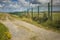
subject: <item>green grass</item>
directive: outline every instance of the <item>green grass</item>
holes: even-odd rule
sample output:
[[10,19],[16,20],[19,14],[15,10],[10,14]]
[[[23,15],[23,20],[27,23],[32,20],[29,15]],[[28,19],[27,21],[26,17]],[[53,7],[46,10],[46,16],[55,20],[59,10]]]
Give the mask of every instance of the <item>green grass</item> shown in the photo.
[[0,13],[0,20],[4,20],[2,21],[6,20],[6,15],[7,17],[6,13]]
[[[51,30],[58,32],[60,32],[60,25],[59,27],[60,24],[57,24],[56,20],[57,22],[59,20],[60,23],[60,13],[54,13],[51,15],[53,15],[52,19],[53,17],[53,21],[52,22],[48,20],[45,22],[40,24],[36,22],[38,21],[35,21],[29,18],[22,18],[22,20],[35,25],[39,27],[42,27],[46,29]],[[40,17],[43,16],[40,12]],[[43,26],[40,26],[41,25]]]
[[53,16],[52,15],[53,20],[52,21],[48,20],[45,22],[40,24],[43,25],[44,28],[52,30],[58,32],[60,32],[60,13],[54,13],[52,14]]
[[[21,18],[20,16],[20,20],[22,20],[32,24],[37,26],[40,27],[50,30],[57,31],[55,32],[60,32],[60,27],[58,27],[60,24],[58,24],[55,22],[59,20],[60,22],[60,13],[58,12],[53,12],[52,16],[53,15],[52,19],[53,17],[53,21],[51,21],[47,20],[47,21],[40,24],[40,23],[37,22],[39,21],[35,21],[31,19],[31,14],[30,17],[21,16],[23,17]],[[40,13],[39,17],[42,17],[43,15],[43,13]],[[36,16],[37,18],[37,12],[36,14],[35,12],[34,17]],[[46,13],[48,16],[47,12]],[[17,18],[16,16],[15,18]],[[41,27],[41,25],[42,25],[42,26]]]
[[31,40],[37,40],[37,38],[39,37],[35,36],[31,38],[29,39]]
[[10,31],[7,29],[9,28],[7,28],[2,24],[0,22],[0,40],[11,40],[7,38],[9,37],[6,35],[9,35],[5,33]]

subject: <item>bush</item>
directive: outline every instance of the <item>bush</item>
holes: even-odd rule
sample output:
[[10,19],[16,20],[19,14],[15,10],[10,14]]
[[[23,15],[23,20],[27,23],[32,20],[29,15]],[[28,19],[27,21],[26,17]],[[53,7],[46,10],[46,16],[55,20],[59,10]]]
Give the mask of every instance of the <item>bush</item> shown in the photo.
[[47,21],[49,19],[46,17],[41,17],[43,18],[39,18],[38,23],[43,23]]
[[37,36],[33,36],[35,37],[30,38],[30,40],[37,40]]
[[5,36],[9,39],[11,39],[11,34],[9,32],[5,32]]
[[9,32],[8,27],[7,29],[4,25],[0,23],[0,40],[9,40],[11,38],[7,36],[9,33],[7,34],[5,34],[5,32]]
[[57,29],[60,30],[60,20],[56,21],[54,21],[51,25]]
[[36,17],[33,17],[33,20],[39,22],[37,23],[42,23],[47,21],[49,19],[46,17],[38,17],[40,18]]
[[33,17],[33,20],[38,22],[39,24],[47,21],[48,19],[48,18],[47,16],[45,12],[43,16],[44,17],[38,17],[40,18],[36,17]]
[[60,30],[60,20],[55,20],[57,21],[48,21],[46,25],[48,25],[52,28],[59,30]]
[[40,18],[36,17],[31,18],[35,21],[40,20],[38,19]]

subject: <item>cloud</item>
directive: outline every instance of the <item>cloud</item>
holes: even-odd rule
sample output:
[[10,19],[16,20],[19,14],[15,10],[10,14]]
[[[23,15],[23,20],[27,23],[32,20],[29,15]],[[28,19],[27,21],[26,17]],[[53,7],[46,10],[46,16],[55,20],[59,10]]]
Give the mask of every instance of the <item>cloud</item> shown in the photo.
[[29,2],[28,2],[24,0],[18,0],[18,4],[19,4],[24,7],[29,7]]
[[0,8],[3,7],[0,3]]
[[18,5],[16,2],[15,4],[11,4],[7,7],[18,8],[22,7],[20,6],[22,5]]
[[[51,0],[29,0],[31,1],[25,0],[33,4],[44,4],[50,2],[51,4]],[[60,5],[60,0],[53,0],[53,5]]]
[[[3,8],[5,10],[16,10],[14,11],[19,10],[24,10],[24,7],[26,9],[30,7],[42,6],[40,5],[45,4],[46,6],[45,2],[46,3],[50,2],[50,0],[0,0],[0,9]],[[60,5],[60,0],[53,0],[53,5]]]
[[50,2],[50,0],[37,0],[37,2],[46,3]]
[[50,2],[50,0],[29,0],[31,1],[25,0],[33,4],[35,4],[46,3]]
[[5,4],[0,4],[0,8],[2,8],[4,5]]
[[60,5],[60,0],[53,0],[53,5]]

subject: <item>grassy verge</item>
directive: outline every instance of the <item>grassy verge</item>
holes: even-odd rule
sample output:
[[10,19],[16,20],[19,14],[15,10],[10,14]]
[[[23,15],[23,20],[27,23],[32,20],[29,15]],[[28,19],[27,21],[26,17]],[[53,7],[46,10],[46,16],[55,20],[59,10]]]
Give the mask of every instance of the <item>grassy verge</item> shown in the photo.
[[4,13],[0,13],[0,20],[4,20],[2,21],[6,20],[6,14]]
[[[33,20],[32,19],[31,17],[27,17],[23,16],[21,17],[11,16],[16,18],[27,22],[37,26],[40,27],[50,30],[52,30],[56,32],[60,32],[60,25],[59,27],[60,22],[60,18],[58,17],[60,17],[60,13],[55,13],[51,14],[53,15],[53,22],[48,20],[45,22],[39,23],[37,23],[41,21],[40,17],[39,19],[35,18],[36,20],[37,21]],[[39,14],[42,16],[39,17],[43,16],[43,14]],[[43,18],[42,21],[44,21]],[[38,20],[39,20],[39,21],[38,22]],[[57,22],[56,23],[56,21],[57,21]],[[42,26],[41,27],[41,25],[42,25]]]
[[48,20],[40,25],[46,26],[45,27],[45,28],[58,32],[60,32],[60,13],[55,13],[51,14],[54,16],[52,16],[53,20],[52,21]]
[[9,32],[8,28],[7,28],[2,24],[0,22],[0,40],[10,40],[11,36],[11,34]]
[[59,32],[60,34],[60,28],[56,27],[59,25],[57,24],[51,23],[51,21],[48,21],[40,24],[37,22],[29,18],[20,18],[20,20],[22,20],[26,22],[30,23],[37,26],[41,28],[46,28],[44,29],[51,30],[57,32]]

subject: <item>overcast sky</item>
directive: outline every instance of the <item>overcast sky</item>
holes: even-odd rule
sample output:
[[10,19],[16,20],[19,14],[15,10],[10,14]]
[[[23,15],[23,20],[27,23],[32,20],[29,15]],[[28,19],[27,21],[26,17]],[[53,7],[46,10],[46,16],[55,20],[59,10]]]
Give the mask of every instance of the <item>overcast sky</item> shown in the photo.
[[[27,9],[28,7],[29,9],[29,5],[31,7],[35,7],[39,5],[41,6],[43,4],[50,2],[50,0],[0,0],[0,12],[3,11],[12,11],[10,12],[15,11],[22,11]],[[59,5],[60,7],[60,0],[53,0],[53,5]]]

